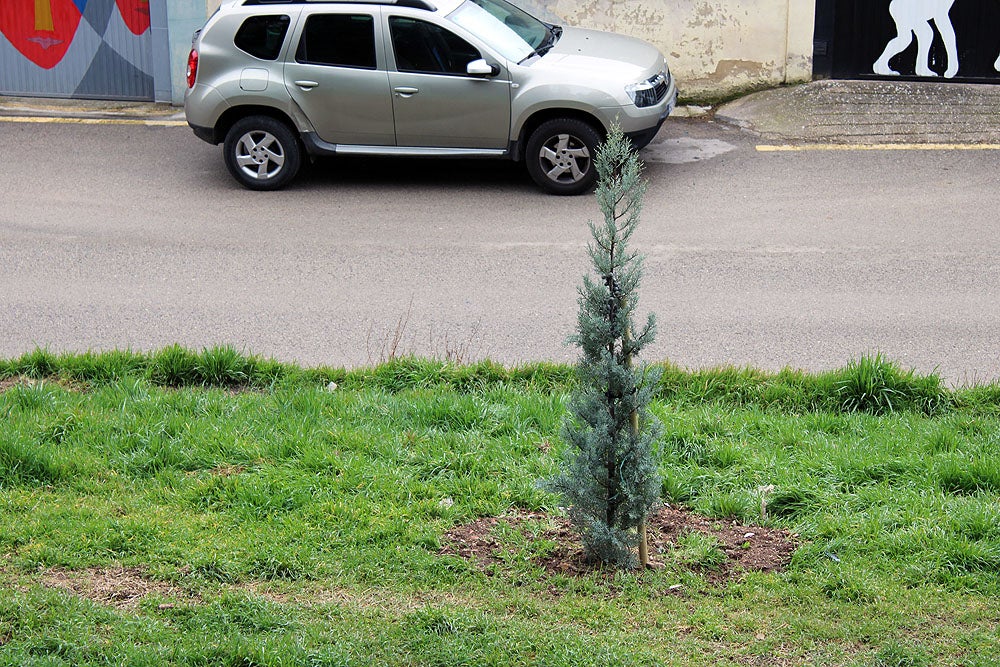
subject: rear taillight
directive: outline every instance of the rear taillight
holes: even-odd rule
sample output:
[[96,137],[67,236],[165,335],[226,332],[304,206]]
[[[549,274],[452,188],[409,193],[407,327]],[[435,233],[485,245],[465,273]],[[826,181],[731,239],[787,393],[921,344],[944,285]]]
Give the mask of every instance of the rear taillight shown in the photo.
[[186,77],[187,85],[189,88],[193,87],[196,79],[197,73],[199,56],[197,50],[192,49],[189,55],[187,64]]

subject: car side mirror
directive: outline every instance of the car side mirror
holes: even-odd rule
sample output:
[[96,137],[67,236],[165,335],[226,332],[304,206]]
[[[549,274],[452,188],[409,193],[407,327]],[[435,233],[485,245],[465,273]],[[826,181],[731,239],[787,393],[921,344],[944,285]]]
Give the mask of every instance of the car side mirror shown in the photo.
[[466,70],[470,76],[485,77],[496,76],[499,72],[499,68],[495,65],[490,65],[485,59],[478,59],[468,63]]

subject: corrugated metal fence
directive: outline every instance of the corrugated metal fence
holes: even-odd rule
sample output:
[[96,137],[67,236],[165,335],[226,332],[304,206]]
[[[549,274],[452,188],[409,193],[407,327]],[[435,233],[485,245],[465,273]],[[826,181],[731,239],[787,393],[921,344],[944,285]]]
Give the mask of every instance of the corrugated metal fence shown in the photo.
[[150,3],[164,0],[0,0],[0,94],[101,99],[154,100],[154,69]]

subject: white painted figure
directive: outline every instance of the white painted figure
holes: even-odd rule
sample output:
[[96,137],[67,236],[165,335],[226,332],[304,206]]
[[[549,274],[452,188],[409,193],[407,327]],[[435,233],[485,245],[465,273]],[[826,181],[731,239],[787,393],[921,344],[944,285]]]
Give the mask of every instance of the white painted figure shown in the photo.
[[[934,37],[934,31],[930,24],[933,21],[944,42],[947,54],[947,68],[944,74],[945,78],[952,78],[958,73],[959,61],[955,32],[949,14],[955,0],[890,0],[889,11],[896,25],[897,35],[889,41],[882,55],[873,65],[874,73],[882,75],[899,75],[889,65],[889,60],[909,47],[915,34],[917,40],[918,50],[915,66],[915,73],[919,76],[938,76],[929,66],[929,53]],[[1000,57],[995,66],[1000,72]]]

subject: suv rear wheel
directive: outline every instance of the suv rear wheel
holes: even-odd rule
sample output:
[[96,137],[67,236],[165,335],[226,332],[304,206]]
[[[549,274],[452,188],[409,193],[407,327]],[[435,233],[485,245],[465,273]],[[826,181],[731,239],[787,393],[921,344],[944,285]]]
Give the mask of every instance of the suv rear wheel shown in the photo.
[[224,156],[227,167],[232,175],[245,187],[255,190],[274,190],[285,186],[300,169],[302,156],[297,137],[285,123],[268,116],[251,116],[237,121],[227,133],[224,144]]
[[530,136],[527,143],[525,155],[527,169],[534,181],[548,192],[561,195],[576,195],[587,191],[595,185],[597,175],[594,160],[601,136],[593,126],[581,120],[570,118],[558,118],[543,122]]

